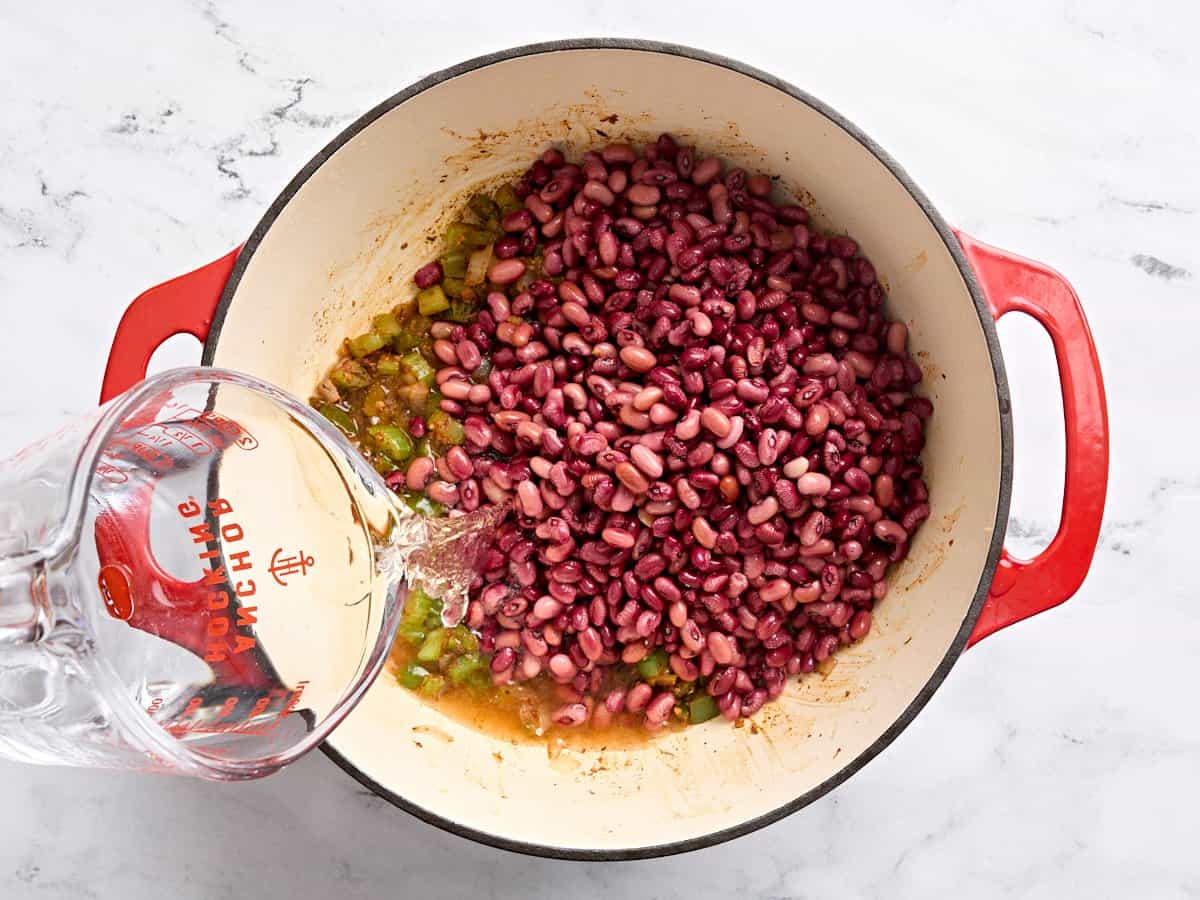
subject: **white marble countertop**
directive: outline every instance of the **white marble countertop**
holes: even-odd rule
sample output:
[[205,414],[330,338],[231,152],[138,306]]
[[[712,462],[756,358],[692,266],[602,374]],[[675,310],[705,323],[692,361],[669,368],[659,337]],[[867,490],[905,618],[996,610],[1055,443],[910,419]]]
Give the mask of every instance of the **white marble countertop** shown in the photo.
[[[1198,6],[1179,1],[1150,12],[1124,1],[921,2],[846,4],[689,5],[636,3],[474,3],[400,11],[409,4],[161,0],[146,5],[44,1],[0,8],[0,346],[8,388],[0,393],[0,457],[94,403],[114,324],[138,291],[208,260],[242,240],[286,179],[347,121],[423,74],[477,54],[530,41],[585,34],[648,36],[712,49],[771,71],[823,98],[859,124],[903,163],[950,219],[983,239],[1045,261],[1067,274],[1084,300],[1106,369],[1114,441],[1107,521],[1090,580],[1069,604],[990,639],[966,655],[921,716],[882,756],[844,786],[789,819],[736,842],[675,859],[623,864],[574,864],[530,859],[483,847],[433,829],[368,794],[318,753],[265,782],[230,787],[165,778],[0,764],[0,896],[18,898],[408,897],[701,897],[938,896],[954,888],[973,896],[1200,896],[1200,756],[1198,595],[1190,565],[1200,510],[1195,374],[1200,305],[1200,148]],[[1017,459],[1011,542],[1027,551],[1055,530],[1063,439],[1049,343],[1033,327],[1006,321],[1000,331],[1013,384]],[[191,362],[198,351],[180,338],[159,361]]]

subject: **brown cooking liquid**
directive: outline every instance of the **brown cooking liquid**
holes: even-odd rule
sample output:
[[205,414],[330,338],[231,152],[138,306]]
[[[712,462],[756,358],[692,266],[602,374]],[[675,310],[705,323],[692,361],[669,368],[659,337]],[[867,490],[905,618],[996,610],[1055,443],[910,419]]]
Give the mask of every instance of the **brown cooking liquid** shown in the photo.
[[[578,726],[566,727],[553,724],[550,714],[566,702],[559,694],[558,685],[544,675],[520,684],[492,685],[484,691],[452,686],[435,699],[413,692],[420,701],[436,708],[453,720],[490,736],[516,743],[537,743],[580,750],[591,749],[621,749],[642,746],[657,736],[686,727],[683,723],[675,721],[652,733],[643,727],[643,714],[623,713],[614,716],[610,724],[601,729],[590,722]],[[402,671],[406,664],[415,660],[416,648],[401,637],[393,645],[389,668],[392,678]]]

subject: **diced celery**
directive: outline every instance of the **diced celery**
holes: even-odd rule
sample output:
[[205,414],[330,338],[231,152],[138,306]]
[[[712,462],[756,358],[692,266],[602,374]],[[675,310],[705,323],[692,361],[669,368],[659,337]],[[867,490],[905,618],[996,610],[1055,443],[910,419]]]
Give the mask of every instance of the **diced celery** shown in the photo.
[[409,459],[413,452],[413,443],[411,437],[402,429],[394,425],[379,425],[368,427],[367,432],[368,436],[378,449],[393,461],[399,462]]
[[389,312],[375,316],[372,321],[372,332],[378,334],[383,337],[385,341],[389,341],[402,331],[402,326],[400,321],[395,314]]
[[425,638],[425,632],[419,622],[414,624],[404,624],[403,621],[397,633],[406,640],[411,645],[415,647],[419,647]]
[[446,675],[453,684],[463,684],[473,672],[480,671],[485,665],[480,654],[473,652],[467,652],[456,658],[445,670]]
[[660,648],[655,648],[650,654],[637,663],[637,669],[640,676],[648,680],[663,674],[669,668],[668,655]]
[[378,358],[376,365],[376,372],[381,375],[390,376],[398,374],[400,370],[400,359],[392,355],[385,355]]
[[715,699],[706,693],[701,693],[688,703],[688,714],[689,720],[693,725],[713,718],[718,714],[718,710]]
[[445,233],[445,239],[448,246],[452,248],[459,248],[474,249],[485,246],[493,240],[494,235],[490,229],[460,221],[455,221],[448,226]]
[[430,415],[428,419],[429,432],[434,444],[448,447],[462,444],[465,439],[462,423],[440,409]]
[[345,389],[355,389],[364,387],[370,383],[370,375],[362,364],[352,359],[342,359],[330,372],[329,377],[335,386]]
[[432,322],[428,317],[418,315],[407,319],[403,324],[403,329],[393,340],[393,347],[400,352],[405,352],[417,348],[427,339]]
[[369,332],[348,340],[348,347],[352,355],[358,359],[382,348],[387,343],[383,336],[374,332]]
[[449,306],[449,300],[442,285],[438,284],[422,290],[417,296],[418,309],[422,316],[429,316],[445,311]]
[[428,517],[441,517],[445,511],[444,505],[430,499],[422,494],[410,493],[406,493],[404,497],[404,502],[412,509],[416,512]]
[[433,698],[437,697],[442,693],[446,686],[446,681],[441,675],[431,674],[425,677],[418,690],[422,695]]
[[478,311],[478,306],[474,301],[469,302],[464,298],[452,300],[447,311],[441,317],[446,320],[461,324],[468,324],[474,320]]
[[483,223],[498,221],[500,214],[498,203],[481,193],[472,196],[468,202],[468,207],[477,217]]
[[494,195],[494,199],[498,206],[502,215],[519,210],[524,206],[512,185],[507,183],[498,188]]
[[446,644],[446,629],[438,628],[428,633],[417,654],[417,659],[423,663],[435,663],[441,656]]
[[376,382],[369,386],[362,400],[362,410],[369,416],[382,417],[388,402],[388,390],[380,383]]
[[429,386],[433,384],[436,375],[435,371],[428,361],[418,352],[410,352],[403,357],[400,362],[405,370],[417,381]]
[[461,624],[446,630],[446,648],[452,652],[459,653],[478,650],[479,646],[478,638],[467,628]]
[[351,415],[346,411],[330,404],[321,404],[318,411],[346,435],[352,437],[356,435],[357,431],[355,422]]
[[399,390],[397,396],[412,415],[424,416],[429,408],[429,400],[431,393],[429,386],[425,383],[418,381]]
[[428,675],[428,671],[421,666],[409,663],[401,671],[397,677],[401,685],[413,691],[420,686]]
[[415,624],[422,622],[428,613],[434,602],[433,598],[428,595],[421,587],[415,587],[409,591],[402,614],[402,623]]
[[440,259],[445,277],[457,278],[461,279],[465,274],[467,266],[469,254],[461,250],[452,250]]

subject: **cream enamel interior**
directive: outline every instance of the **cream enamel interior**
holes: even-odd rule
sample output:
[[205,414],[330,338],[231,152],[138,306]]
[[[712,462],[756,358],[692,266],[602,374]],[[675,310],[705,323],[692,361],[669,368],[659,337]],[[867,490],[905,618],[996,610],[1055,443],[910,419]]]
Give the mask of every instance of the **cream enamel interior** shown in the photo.
[[339,342],[411,290],[410,275],[431,254],[426,240],[444,221],[446,203],[477,183],[519,169],[551,141],[575,151],[614,138],[644,139],[665,130],[742,165],[780,176],[780,185],[809,203],[822,221],[857,238],[889,287],[889,311],[910,324],[912,346],[926,371],[925,391],[937,404],[925,457],[934,513],[898,573],[867,641],[839,655],[835,671],[794,684],[756,717],[756,728],[734,729],[720,719],[629,751],[566,751],[551,760],[544,745],[507,743],[465,728],[416,700],[384,675],[330,741],[349,762],[392,793],[453,823],[504,839],[569,850],[627,850],[696,838],[766,814],[821,785],[867,750],[903,713],[929,681],[964,622],[985,565],[1001,491],[1001,428],[995,379],[983,330],[966,284],[934,227],[903,185],[866,147],[820,112],[767,83],[712,63],[648,50],[573,48],[500,61],[438,83],[387,111],[341,147],[298,189],[258,245],[233,296],[216,348],[214,364],[245,370],[305,397],[333,359]]

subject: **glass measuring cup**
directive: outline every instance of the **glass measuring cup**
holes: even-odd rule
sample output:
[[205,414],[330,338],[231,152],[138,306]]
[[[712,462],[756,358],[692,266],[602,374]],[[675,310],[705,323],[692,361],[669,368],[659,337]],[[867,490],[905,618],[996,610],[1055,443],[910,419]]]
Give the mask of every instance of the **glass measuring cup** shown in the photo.
[[[324,418],[298,400],[252,377],[214,368],[177,369],[150,379],[0,465],[0,755],[21,761],[166,771],[224,781],[260,777],[286,765],[323,740],[360,698],[385,662],[408,588],[408,569],[414,549],[428,544],[436,527],[400,503],[380,477]],[[450,554],[461,564],[474,550],[469,539]]]

